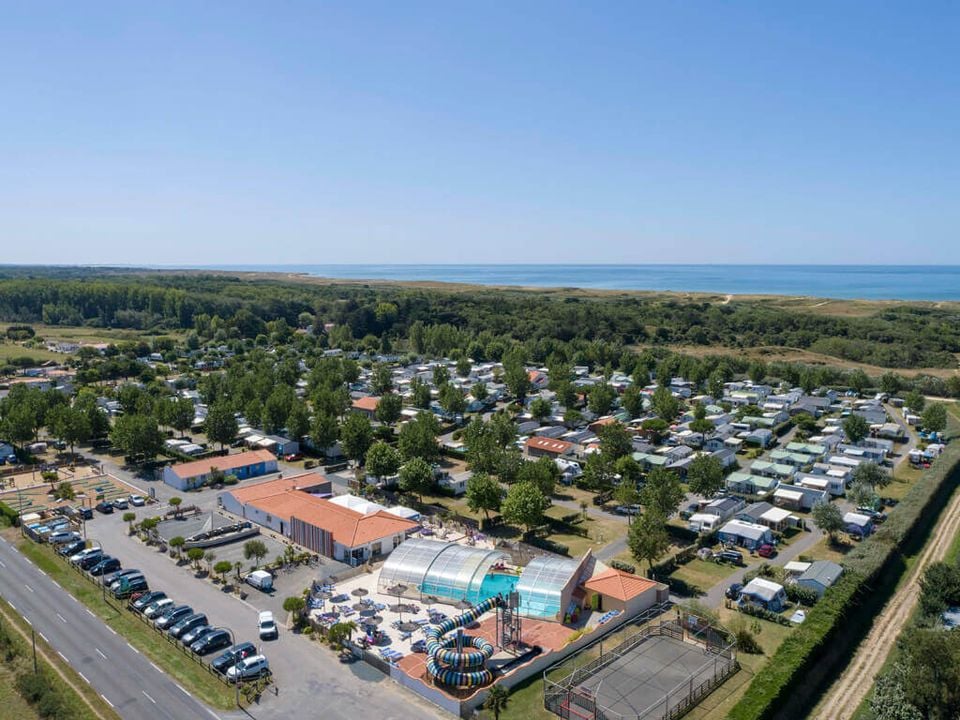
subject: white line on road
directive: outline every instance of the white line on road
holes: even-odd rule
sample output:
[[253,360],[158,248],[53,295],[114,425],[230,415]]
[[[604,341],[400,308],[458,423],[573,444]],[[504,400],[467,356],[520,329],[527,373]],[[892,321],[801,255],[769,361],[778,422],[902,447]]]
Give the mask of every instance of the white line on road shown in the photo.
[[105,695],[101,694],[101,696],[106,703],[112,708],[116,707],[113,704]]
[[48,638],[41,632],[39,632],[40,637],[46,642],[49,642]]
[[60,613],[56,613],[58,618],[64,623],[67,623],[67,621]]
[[57,651],[60,656],[63,660],[69,664],[69,661],[63,653],[59,651]]
[[1,561],[0,562],[0,567],[5,568],[6,568],[6,564]]
[[151,703],[156,704],[156,702],[150,695],[145,692],[147,691],[142,691],[142,693]]
[[8,601],[8,603],[12,609],[16,611],[16,608],[13,603]]
[[157,671],[162,673],[164,671],[155,664],[156,663],[150,662],[151,666]]
[[214,713],[213,711],[208,708],[205,708],[209,714],[217,720],[220,720],[219,716]]
[[133,645],[128,642],[127,644],[129,648],[135,652],[135,653],[140,654],[139,650],[133,646]]
[[88,608],[85,608],[85,611],[92,617],[96,617],[94,613]]
[[102,658],[106,660],[108,658],[107,657],[99,648],[95,648],[95,650]]
[[90,684],[90,682],[83,673],[78,671],[78,674],[81,678],[83,680],[88,684]]
[[57,587],[61,589],[63,589],[62,588],[59,583],[55,580],[51,580],[52,583]]
[[30,626],[32,627],[32,623],[29,619],[24,616],[23,617],[24,621]]
[[39,568],[36,569],[42,574],[42,575],[47,576],[47,573],[41,569]]
[[117,635],[117,633],[114,629],[109,626],[107,626],[107,629],[112,633],[115,635]]
[[32,593],[34,593],[34,591],[30,586],[25,583],[24,582],[24,587],[29,591]]
[[184,688],[181,685],[177,684],[176,683],[177,686],[181,691],[182,692],[189,697],[190,697],[190,693]]

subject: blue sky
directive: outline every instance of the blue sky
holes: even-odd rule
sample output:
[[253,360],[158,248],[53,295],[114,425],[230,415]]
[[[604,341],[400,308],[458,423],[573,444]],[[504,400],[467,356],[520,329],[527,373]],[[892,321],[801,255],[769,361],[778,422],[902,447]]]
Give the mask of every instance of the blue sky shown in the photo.
[[262,263],[588,262],[593,263],[960,263],[960,95],[957,90],[959,4],[899,3],[665,3],[447,2],[4,3],[0,37],[0,262],[153,264]]

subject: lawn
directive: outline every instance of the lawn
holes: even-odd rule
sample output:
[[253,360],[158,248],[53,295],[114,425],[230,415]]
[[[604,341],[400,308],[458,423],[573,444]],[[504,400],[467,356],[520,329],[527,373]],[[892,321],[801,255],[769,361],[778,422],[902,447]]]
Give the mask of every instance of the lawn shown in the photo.
[[30,704],[25,701],[12,686],[16,676],[7,665],[0,664],[0,705],[4,710],[4,716],[21,720],[40,720],[40,717]]
[[678,567],[669,577],[681,580],[693,588],[697,588],[700,592],[705,593],[709,588],[728,577],[736,568],[726,564],[720,564],[710,561],[704,561],[696,558]]
[[17,545],[25,556],[89,608],[107,624],[125,637],[129,642],[201,700],[219,709],[230,709],[235,707],[233,690],[201,666],[191,657],[180,652],[170,652],[171,645],[163,636],[125,610],[117,609],[116,600],[112,604],[104,601],[100,589],[54,554],[50,548],[22,538]]
[[37,361],[42,362],[49,360],[61,361],[65,360],[68,356],[64,354],[55,353],[42,348],[27,348],[15,343],[7,342],[0,342],[0,363],[5,363],[14,358],[29,357]]
[[843,544],[837,545],[830,544],[827,537],[824,537],[804,553],[802,557],[814,560],[827,560],[840,563],[848,552],[857,544],[844,538]]

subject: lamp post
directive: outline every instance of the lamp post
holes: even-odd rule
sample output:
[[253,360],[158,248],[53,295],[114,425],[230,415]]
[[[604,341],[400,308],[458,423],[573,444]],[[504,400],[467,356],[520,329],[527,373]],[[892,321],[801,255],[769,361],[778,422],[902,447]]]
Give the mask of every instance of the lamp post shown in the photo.
[[[237,707],[240,707],[240,670],[239,672],[241,658],[239,653],[235,653],[234,661],[235,679],[234,677],[235,693],[235,700]],[[236,647],[234,632],[228,627],[223,626],[222,629],[229,633],[231,641],[231,647],[234,648]]]

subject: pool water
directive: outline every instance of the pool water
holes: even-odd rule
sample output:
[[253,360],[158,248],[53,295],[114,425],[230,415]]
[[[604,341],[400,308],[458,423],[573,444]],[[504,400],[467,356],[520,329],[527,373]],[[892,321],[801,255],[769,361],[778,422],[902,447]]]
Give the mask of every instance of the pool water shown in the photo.
[[480,602],[494,596],[501,594],[505,597],[514,589],[519,579],[519,576],[510,574],[498,573],[489,573],[485,577],[481,585],[476,602]]

